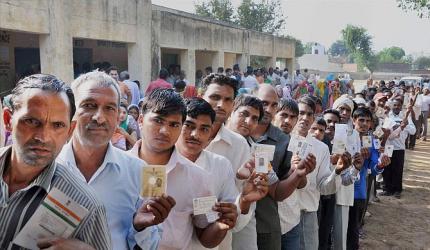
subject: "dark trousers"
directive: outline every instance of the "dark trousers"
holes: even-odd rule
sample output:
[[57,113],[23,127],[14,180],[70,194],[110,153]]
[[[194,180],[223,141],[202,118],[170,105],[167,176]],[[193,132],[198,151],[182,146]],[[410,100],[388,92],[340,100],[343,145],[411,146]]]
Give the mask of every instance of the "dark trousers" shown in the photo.
[[332,233],[334,221],[334,212],[336,201],[335,194],[331,195],[321,195],[320,200],[320,204],[318,212],[319,230],[319,250],[330,250],[332,243]]
[[392,193],[397,192],[402,192],[402,186],[403,170],[404,164],[405,150],[394,150],[391,160],[391,164],[384,168],[384,172],[382,173],[384,182],[384,191]]
[[355,198],[353,207],[350,207],[349,212],[349,217],[347,235],[347,250],[358,250],[359,248],[359,230],[361,226],[360,220],[361,222],[362,215],[364,212],[366,200],[364,199],[356,199]]
[[408,136],[406,141],[406,145],[408,149],[413,149],[415,147],[416,143],[416,139],[420,134],[420,118],[419,116],[417,120],[413,120],[414,125],[417,129],[415,134],[411,135]]
[[361,219],[360,224],[362,227],[364,224],[364,220],[365,214],[368,208],[369,202],[371,195],[372,187],[373,185],[373,196],[376,197],[377,197],[376,178],[376,176],[371,174],[370,173],[367,177],[367,188],[365,208],[362,215]]

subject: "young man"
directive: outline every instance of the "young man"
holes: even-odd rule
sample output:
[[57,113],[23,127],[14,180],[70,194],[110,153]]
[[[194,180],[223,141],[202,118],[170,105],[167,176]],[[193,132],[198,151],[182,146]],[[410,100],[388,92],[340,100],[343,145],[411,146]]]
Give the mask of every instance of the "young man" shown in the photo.
[[117,83],[109,76],[101,72],[90,72],[77,78],[71,85],[76,98],[76,113],[74,117],[77,126],[69,143],[64,146],[56,161],[67,167],[76,174],[77,178],[86,183],[94,189],[106,208],[113,249],[132,249],[137,245],[144,249],[157,249],[160,238],[159,228],[155,226],[165,220],[175,203],[172,197],[166,196],[148,199],[144,202],[139,196],[142,181],[140,177],[144,162],[114,147],[110,142],[118,123],[120,114],[119,107],[119,99],[120,93]]
[[[235,185],[235,174],[232,170],[231,163],[224,157],[210,152],[203,149],[208,142],[211,131],[212,124],[215,118],[215,113],[209,104],[201,98],[194,98],[187,101],[187,117],[184,123],[181,134],[176,144],[178,151],[187,158],[206,170],[211,177],[214,193],[220,203],[223,207],[225,214],[229,213],[232,221],[236,221],[237,214],[236,207],[233,203],[237,200],[237,204],[241,211],[249,210],[249,205],[253,202],[264,197],[267,193],[267,187],[260,185],[254,187],[253,180],[255,179],[250,179],[246,182],[246,186],[238,198],[238,191]],[[234,225],[225,223],[221,220],[217,220],[220,237],[224,238],[228,230],[233,229]],[[202,247],[195,239],[193,249]]]
[[[407,136],[415,134],[416,130],[410,115],[407,116],[401,111],[402,107],[402,101],[394,98],[393,107],[388,116],[384,122],[384,128],[393,130],[385,145],[394,145],[394,150],[391,159],[391,163],[383,173],[382,173],[384,181],[384,191],[381,195],[390,196],[394,195],[396,198],[400,198],[402,190],[402,183],[405,154],[405,143]],[[414,112],[413,108],[410,104],[407,109],[410,113]]]
[[[237,94],[238,86],[237,81],[223,75],[211,74],[204,79],[201,89],[202,93],[202,98],[209,103],[214,110],[216,114],[215,120],[213,124],[208,147],[207,145],[206,150],[223,156],[229,160],[233,169],[233,173],[237,173],[238,169],[251,159],[251,153],[247,142],[242,136],[226,128],[224,125],[233,110],[233,103]],[[248,225],[255,208],[255,203],[253,203],[247,217],[243,217],[239,216],[236,227],[234,230],[233,237],[227,235],[227,240],[220,245],[220,249],[234,249],[257,250],[257,237],[255,229],[246,231],[240,233],[244,227]],[[239,191],[243,183],[236,178],[236,185]],[[240,239],[241,234],[247,235],[245,240]],[[234,244],[235,240],[238,244]],[[226,243],[229,241],[233,243]]]
[[[359,250],[359,230],[361,226],[361,219],[364,215],[366,199],[366,185],[367,173],[370,169],[372,175],[380,174],[383,170],[383,168],[389,164],[390,160],[386,155],[379,156],[379,151],[373,147],[373,137],[371,137],[372,147],[363,147],[363,153],[370,155],[364,161],[363,166],[360,171],[360,178],[354,184],[354,205],[349,210],[349,219],[347,235],[347,249],[355,250]],[[353,122],[355,130],[360,134],[361,141],[363,144],[363,136],[369,136],[369,131],[372,121],[372,113],[366,108],[357,108],[353,114]]]
[[[253,143],[276,145],[273,161],[271,163],[274,170],[278,178],[286,179],[279,182],[278,180],[269,181],[270,187],[269,192],[269,196],[257,202],[257,207],[255,215],[257,227],[257,240],[259,249],[280,249],[281,245],[281,231],[279,218],[276,201],[282,201],[293,193],[302,180],[303,175],[308,172],[301,173],[294,171],[292,175],[287,178],[290,167],[290,160],[291,155],[287,155],[285,149],[288,144],[289,138],[278,129],[270,124],[276,110],[272,110],[273,104],[270,102],[274,102],[277,108],[277,99],[274,99],[275,94],[273,88],[269,85],[265,85],[259,91],[259,95],[264,101],[259,101],[256,97],[250,96],[240,96],[235,101],[234,111],[231,116],[228,126],[234,131],[239,133]],[[264,136],[259,136],[257,140],[251,137],[260,126],[266,127]],[[309,167],[307,171],[312,171],[314,165],[314,160],[311,155],[308,159],[304,160],[303,164],[313,165]],[[271,103],[265,105],[263,103]]]
[[324,140],[325,132],[327,125],[324,119],[322,118],[317,118],[311,126],[309,130],[310,135],[316,138],[317,140],[322,141]]
[[120,92],[121,93],[120,98],[121,98],[121,102],[126,103],[127,107],[130,103],[131,105],[132,98],[132,94],[128,86],[120,79],[119,74],[118,68],[115,66],[110,66],[106,71],[106,73],[110,76],[118,83]]
[[353,206],[354,200],[354,186],[352,185],[359,177],[359,173],[364,160],[361,154],[361,144],[358,132],[354,130],[351,117],[352,111],[354,108],[354,103],[347,95],[343,95],[336,100],[333,104],[333,108],[339,112],[340,116],[340,123],[347,125],[347,140],[346,150],[352,157],[352,163],[349,168],[345,170],[349,173],[349,179],[347,177],[336,193],[336,200],[334,224],[334,245],[335,249],[346,249],[346,242],[348,222],[349,207]]
[[[174,146],[181,132],[183,123],[186,118],[186,107],[181,97],[171,89],[155,89],[145,98],[139,119],[139,123],[141,130],[142,140],[137,142],[135,146],[131,151],[132,154],[144,160],[147,164],[154,165],[165,165],[167,174],[167,194],[173,197],[176,201],[176,205],[165,221],[162,223],[163,229],[163,236],[161,240],[159,249],[190,249],[192,245],[192,237],[195,232],[198,239],[203,246],[209,248],[216,247],[222,239],[219,234],[225,233],[218,230],[220,225],[216,223],[205,225],[199,225],[197,216],[193,216],[193,199],[201,197],[212,196],[213,192],[210,182],[210,178],[207,171],[199,167],[181,155]],[[216,204],[213,210],[220,213],[220,220],[225,222],[229,227],[234,226],[234,218],[230,215],[231,209],[226,211],[223,204]]]
[[56,237],[45,239],[38,239],[38,247],[43,249],[47,248],[70,249],[112,249],[110,237],[106,219],[105,209],[92,190],[82,182],[76,179],[75,175],[62,165],[55,163],[55,158],[73,131],[71,121],[75,113],[74,98],[71,90],[62,81],[51,75],[38,74],[27,77],[19,81],[17,85],[12,91],[11,106],[4,109],[3,118],[6,129],[12,132],[13,142],[12,146],[1,148],[0,153],[0,249],[22,249],[12,242],[21,230],[45,199],[51,190],[56,189],[72,199],[81,206],[88,210],[88,214],[80,223],[69,239],[64,239]]

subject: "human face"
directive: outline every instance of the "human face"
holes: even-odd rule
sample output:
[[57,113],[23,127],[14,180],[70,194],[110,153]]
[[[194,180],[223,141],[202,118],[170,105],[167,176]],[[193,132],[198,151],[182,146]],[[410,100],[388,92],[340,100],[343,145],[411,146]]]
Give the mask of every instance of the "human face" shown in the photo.
[[119,121],[122,122],[126,120],[127,116],[127,111],[125,107],[120,106],[119,111],[120,111],[119,116]]
[[77,109],[75,117],[77,122],[77,129],[74,134],[74,137],[83,145],[93,147],[99,147],[106,146],[109,142],[117,126],[119,119],[118,94],[113,86],[107,87],[100,87],[94,82],[88,82],[81,85],[76,91],[75,95],[76,99]]
[[322,125],[318,124],[314,122],[311,126],[311,127],[309,131],[310,135],[321,141],[323,140],[325,133],[325,131],[326,127]]
[[230,115],[233,109],[234,93],[233,88],[227,85],[210,84],[204,94],[203,99],[207,101],[212,107],[216,113],[216,121],[220,123],[224,123]]
[[331,140],[334,138],[335,132],[335,123],[336,125],[339,121],[339,117],[334,114],[330,113],[328,113],[323,116],[325,117],[323,117],[327,124],[327,127],[325,131],[326,136]]
[[138,119],[139,115],[139,111],[135,108],[130,108],[128,111],[128,112],[135,120],[136,122]]
[[376,109],[376,106],[372,105],[366,105],[372,114],[375,113]]
[[352,112],[350,107],[349,106],[345,104],[345,105],[340,106],[338,109],[339,112],[341,117],[341,121],[339,122],[343,123],[347,123],[351,117],[351,112]]
[[396,100],[393,102],[393,106],[392,110],[394,114],[398,115],[400,112],[402,108],[402,105],[400,101]]
[[278,101],[279,99],[276,92],[273,88],[268,88],[264,87],[258,91],[258,93],[257,97],[262,101],[264,112],[263,118],[261,119],[260,123],[266,125],[270,124],[277,111],[278,105]]
[[290,134],[297,122],[298,118],[298,114],[297,114],[293,112],[289,109],[282,109],[277,112],[274,118],[273,124],[287,134]]
[[376,105],[379,107],[382,107],[382,109],[385,105],[387,101],[387,99],[388,98],[384,97],[376,101]]
[[177,142],[176,145],[181,154],[188,158],[189,157],[197,157],[201,152],[208,144],[211,133],[212,122],[209,115],[200,115],[194,118],[187,116],[185,121],[182,127],[181,133]]
[[182,114],[171,114],[166,116],[151,112],[139,115],[139,124],[141,131],[142,141],[146,146],[145,148],[155,153],[160,153],[165,152],[169,150],[173,147],[177,140],[181,132],[182,126]]
[[228,124],[229,128],[245,137],[249,136],[256,128],[257,127],[260,114],[259,110],[253,107],[249,106],[242,106],[237,109],[237,110],[233,112],[231,116]]
[[117,81],[118,81],[119,77],[118,75],[118,71],[116,70],[111,70],[109,73],[109,75]]
[[20,107],[12,112],[7,108],[3,111],[3,116],[6,127],[12,131],[12,140],[13,138],[12,152],[13,158],[17,158],[18,162],[23,163],[28,166],[43,168],[53,161],[60,151],[72,132],[70,117],[70,112],[71,108],[66,93],[54,93],[37,89],[31,89],[24,92],[18,99],[16,104]]
[[298,122],[296,127],[298,132],[301,136],[307,136],[307,134],[311,126],[314,121],[314,111],[307,105],[303,103],[299,103],[298,105],[299,109]]
[[360,117],[360,116],[358,117],[353,119],[354,128],[361,134],[367,133],[369,130],[372,123],[372,121],[371,117]]

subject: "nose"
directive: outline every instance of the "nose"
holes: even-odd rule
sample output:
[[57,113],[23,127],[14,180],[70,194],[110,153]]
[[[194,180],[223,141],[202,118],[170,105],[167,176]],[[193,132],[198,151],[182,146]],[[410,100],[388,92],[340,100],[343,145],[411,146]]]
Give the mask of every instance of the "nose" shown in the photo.
[[98,124],[101,124],[105,122],[106,120],[106,119],[101,108],[99,108],[94,114],[92,118],[93,120],[97,121]]
[[194,138],[197,139],[198,139],[198,133],[197,129],[193,129],[195,130],[192,130],[190,135]]
[[165,136],[169,135],[169,131],[167,127],[168,126],[161,126],[159,130],[159,133],[165,135]]
[[50,140],[49,132],[49,128],[45,125],[46,126],[42,126],[36,130],[36,132],[33,137],[33,139],[38,140],[40,142],[45,143]]

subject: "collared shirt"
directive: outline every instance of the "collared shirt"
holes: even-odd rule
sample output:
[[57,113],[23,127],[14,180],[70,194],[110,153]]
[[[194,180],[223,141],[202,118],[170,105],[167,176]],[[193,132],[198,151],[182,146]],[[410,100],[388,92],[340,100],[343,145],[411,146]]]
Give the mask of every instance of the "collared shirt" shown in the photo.
[[[401,133],[397,135],[399,136],[393,136],[394,132],[394,130],[391,136],[387,139],[386,145],[392,145],[394,146],[394,150],[405,150],[405,141],[408,136],[408,135],[412,135],[416,133],[416,128],[412,120],[410,114],[408,117],[408,124],[404,129],[399,132]],[[384,123],[384,127],[392,129],[392,127],[388,127],[385,125],[394,124],[400,125],[402,121],[404,116],[403,112],[401,112],[397,115],[395,114],[391,111],[386,119],[385,119]]]
[[[226,128],[222,124],[216,136],[206,148],[206,150],[223,156],[229,160],[234,174],[236,174],[239,168],[250,159],[251,155],[249,146],[244,137]],[[237,234],[245,228],[249,223],[254,213],[255,207],[255,203],[253,203],[250,208],[248,214],[239,214],[235,227],[232,231]],[[236,237],[231,235],[228,231],[226,238],[220,246],[219,249],[227,250],[232,249],[232,238]],[[248,244],[252,247],[248,250],[256,249],[256,237],[247,242],[243,242],[243,244]],[[237,190],[241,193],[243,182],[235,178]]]
[[248,75],[247,77],[243,78],[243,83],[244,81],[243,87],[246,88],[251,89],[251,90],[256,88],[258,87],[258,83],[256,79],[253,75]]
[[316,166],[313,172],[307,175],[307,183],[305,187],[301,189],[297,190],[299,202],[301,209],[307,212],[314,212],[318,210],[319,200],[321,194],[325,195],[334,194],[336,191],[336,176],[335,170],[331,170],[330,155],[328,146],[322,142],[313,137],[308,135],[306,139],[312,146],[311,153],[315,155],[316,159]]
[[[17,191],[9,197],[9,189],[7,183],[0,177],[0,249],[23,249],[11,243],[33,214],[52,188],[56,188],[85,208],[90,212],[81,222],[70,238],[74,238],[84,242],[92,246],[96,249],[111,249],[111,242],[108,225],[106,219],[106,213],[103,204],[97,199],[95,194],[92,189],[76,178],[76,176],[65,167],[59,164],[53,162],[41,172],[37,178],[25,188]],[[11,152],[11,146],[0,149],[0,176],[3,176],[7,164],[10,160]]]
[[[235,182],[235,175],[233,172],[231,164],[229,160],[222,156],[208,151],[204,149],[200,154],[195,163],[196,164],[204,169],[209,173],[214,194],[217,196],[217,200],[220,201],[232,203],[235,203],[239,193],[236,187]],[[206,249],[199,241],[195,234],[193,237],[193,250],[200,249]],[[223,250],[224,245],[228,246],[229,244],[231,247],[231,233],[230,231],[226,237],[220,245]],[[218,247],[214,247],[216,248],[211,249],[218,249]]]
[[[133,224],[133,215],[141,205],[143,201],[139,196],[141,184],[141,172],[145,162],[135,157],[133,157],[109,143],[103,162],[88,182],[88,185],[92,187],[106,208],[108,221],[112,240],[113,249],[133,249],[136,244],[143,249],[156,249],[160,240],[160,232],[158,226],[149,227],[139,232],[135,231]],[[65,145],[57,158],[57,162],[69,168],[82,182],[87,182],[84,176],[79,169],[76,162],[72,142]]]
[[[194,230],[192,219],[193,211],[193,199],[196,198],[209,196],[213,195],[210,184],[210,177],[206,171],[181,155],[174,148],[169,161],[166,166],[167,182],[166,193],[175,199],[176,204],[170,212],[166,220],[162,223],[163,229],[163,235],[158,249],[163,250],[180,249],[187,250],[191,248],[192,237]],[[129,153],[135,156],[139,156],[139,150],[142,142],[138,141]]]

